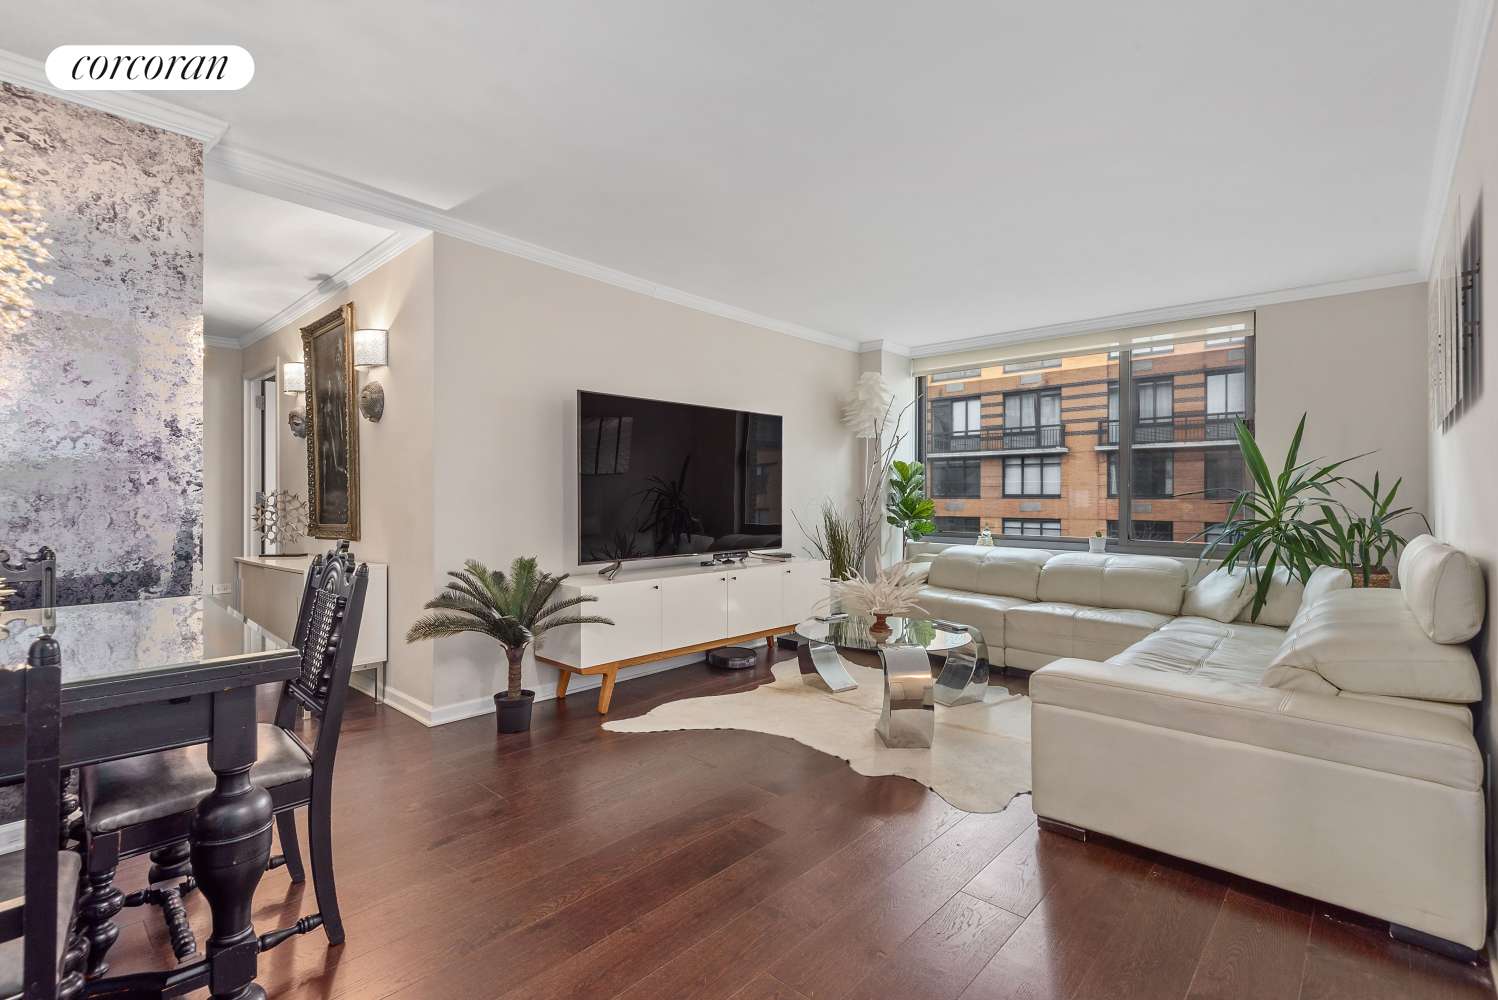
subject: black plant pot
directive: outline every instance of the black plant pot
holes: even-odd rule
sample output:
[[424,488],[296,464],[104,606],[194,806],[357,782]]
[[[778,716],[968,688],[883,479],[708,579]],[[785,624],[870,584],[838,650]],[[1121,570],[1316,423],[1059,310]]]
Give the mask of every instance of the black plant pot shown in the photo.
[[531,715],[535,692],[530,690],[522,690],[520,699],[514,700],[509,699],[503,694],[493,695],[496,707],[496,721],[498,734],[518,733],[528,731],[531,724]]

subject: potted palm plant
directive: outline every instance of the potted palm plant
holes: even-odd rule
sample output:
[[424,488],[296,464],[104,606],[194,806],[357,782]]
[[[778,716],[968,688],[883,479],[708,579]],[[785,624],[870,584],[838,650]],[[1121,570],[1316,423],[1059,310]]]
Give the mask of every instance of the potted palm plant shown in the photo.
[[1236,421],[1236,435],[1252,483],[1231,500],[1222,533],[1206,545],[1200,559],[1212,559],[1224,544],[1229,547],[1221,562],[1231,571],[1241,559],[1246,563],[1248,578],[1255,588],[1251,617],[1255,620],[1266,602],[1275,569],[1282,564],[1291,576],[1305,582],[1317,565],[1334,564],[1337,559],[1330,531],[1315,515],[1330,498],[1330,486],[1344,481],[1335,471],[1351,459],[1320,465],[1318,460],[1300,462],[1299,452],[1306,419],[1303,413],[1280,471],[1276,474],[1269,467],[1251,432],[1241,420]]
[[474,632],[490,636],[504,647],[508,663],[507,691],[495,694],[498,732],[506,734],[529,730],[534,692],[522,689],[522,662],[526,647],[534,643],[539,649],[547,632],[559,626],[575,624],[615,624],[605,617],[561,613],[570,608],[599,599],[592,595],[552,600],[567,575],[555,576],[539,570],[534,557],[519,557],[513,561],[509,574],[489,570],[477,560],[467,560],[466,570],[448,572],[455,582],[449,583],[440,595],[426,603],[425,608],[434,612],[415,621],[405,637],[408,643]]
[[1321,505],[1323,517],[1320,523],[1330,536],[1332,546],[1340,558],[1340,564],[1352,574],[1354,587],[1389,588],[1393,576],[1385,565],[1385,560],[1407,544],[1407,540],[1392,529],[1391,522],[1412,513],[1425,520],[1424,516],[1410,507],[1393,508],[1393,503],[1403,479],[1397,480],[1386,494],[1381,494],[1380,476],[1376,473],[1371,487],[1355,480],[1346,481],[1361,492],[1370,504],[1370,512],[1366,517],[1353,513],[1342,503]]

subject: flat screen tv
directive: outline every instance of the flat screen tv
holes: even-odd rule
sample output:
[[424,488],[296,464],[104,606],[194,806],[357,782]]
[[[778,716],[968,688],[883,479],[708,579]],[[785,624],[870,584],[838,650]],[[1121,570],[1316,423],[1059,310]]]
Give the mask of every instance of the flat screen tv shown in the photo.
[[581,391],[578,395],[579,563],[586,564],[761,549],[782,544],[782,417],[773,415]]

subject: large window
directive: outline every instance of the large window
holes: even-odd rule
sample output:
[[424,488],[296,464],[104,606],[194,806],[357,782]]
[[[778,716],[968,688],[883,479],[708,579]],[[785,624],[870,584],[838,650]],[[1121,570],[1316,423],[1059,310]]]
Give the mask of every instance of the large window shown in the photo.
[[982,412],[981,398],[976,397],[949,400],[943,399],[934,401],[931,405],[932,435],[932,453],[939,454],[945,452],[965,452],[981,450]]
[[981,518],[977,517],[945,516],[935,516],[931,518],[938,534],[968,534],[977,535],[981,530]]
[[933,459],[930,465],[931,494],[933,498],[943,499],[977,498],[981,496],[981,459]]
[[[1155,330],[1114,331],[1091,353],[968,367],[969,361],[946,362],[945,375],[961,371],[965,389],[954,381],[921,383],[918,456],[930,466],[928,481],[939,512],[1020,536],[1038,531],[1045,537],[1084,538],[1113,525],[1123,533],[1118,549],[1166,552],[1225,520],[1228,502],[1247,485],[1235,430],[1240,418],[1253,431],[1255,342],[1251,321],[1223,318],[1202,323],[1199,340],[1174,339],[1180,333]],[[1031,358],[1043,358],[1044,344],[1024,347]],[[956,519],[948,523],[954,533],[964,530]],[[1140,339],[1159,334],[1166,342]]]
[[1003,493],[1004,497],[1037,497],[1046,496],[1057,497],[1061,495],[1061,455],[1028,455],[1004,459],[1004,472]]

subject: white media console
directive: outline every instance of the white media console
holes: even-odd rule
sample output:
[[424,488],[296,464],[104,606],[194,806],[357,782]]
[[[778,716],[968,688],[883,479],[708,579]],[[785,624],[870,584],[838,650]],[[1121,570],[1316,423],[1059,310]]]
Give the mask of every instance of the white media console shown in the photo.
[[711,566],[640,567],[623,571],[610,580],[600,576],[573,575],[562,586],[559,596],[590,595],[599,599],[577,607],[577,613],[609,617],[616,625],[567,626],[548,637],[544,655],[536,658],[561,669],[557,697],[564,697],[571,674],[603,674],[599,702],[599,713],[607,712],[616,675],[620,668],[790,631],[813,613],[813,607],[828,596],[829,564],[821,560],[764,561],[754,560]]

